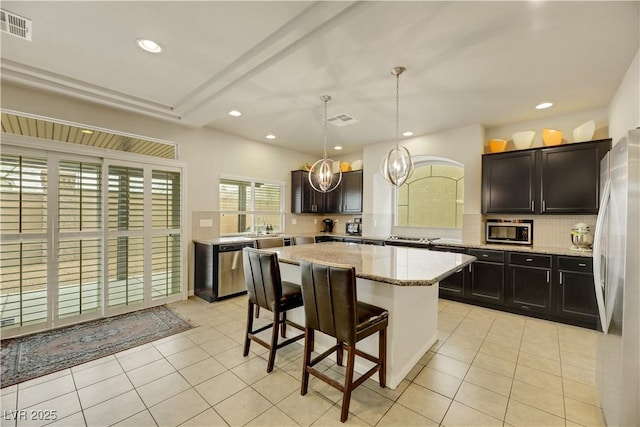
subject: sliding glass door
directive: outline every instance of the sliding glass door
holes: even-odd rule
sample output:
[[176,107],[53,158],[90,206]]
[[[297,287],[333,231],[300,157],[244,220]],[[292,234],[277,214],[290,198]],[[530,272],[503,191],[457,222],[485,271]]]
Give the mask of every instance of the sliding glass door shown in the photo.
[[122,160],[66,154],[58,152],[31,150],[3,146],[0,164],[0,315],[3,336],[10,336],[134,310],[181,299],[184,288],[184,272],[182,266],[182,176],[180,167],[126,162]]

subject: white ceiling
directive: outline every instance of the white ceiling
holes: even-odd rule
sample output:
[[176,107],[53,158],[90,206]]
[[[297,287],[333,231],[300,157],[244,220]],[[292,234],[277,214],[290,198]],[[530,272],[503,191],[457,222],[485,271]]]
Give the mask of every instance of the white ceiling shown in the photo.
[[[2,79],[198,127],[205,126],[304,152],[321,152],[324,107],[320,97],[326,93],[334,98],[328,105],[328,116],[346,113],[359,122],[341,128],[329,126],[328,145],[343,145],[346,152],[358,151],[366,144],[395,139],[395,79],[389,71],[397,65],[408,69],[400,78],[400,131],[411,130],[417,135],[478,122],[490,127],[607,106],[640,45],[640,9],[638,1],[569,2],[520,1],[504,2],[352,2],[242,1],[44,2],[3,0],[1,8],[33,20],[33,40],[29,42],[2,33]],[[157,56],[139,50],[134,41],[141,37],[151,38],[164,48]],[[539,101],[554,101],[554,108],[540,112],[533,108]],[[237,119],[226,114],[234,108],[244,114]],[[272,142],[264,138],[270,132],[278,137]]]

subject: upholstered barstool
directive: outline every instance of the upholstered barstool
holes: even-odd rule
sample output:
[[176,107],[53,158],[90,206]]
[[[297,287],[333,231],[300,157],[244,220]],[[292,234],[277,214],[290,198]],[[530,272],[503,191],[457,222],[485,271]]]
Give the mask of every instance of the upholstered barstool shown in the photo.
[[[251,248],[243,248],[243,264],[245,279],[247,285],[248,301],[247,323],[243,355],[248,356],[251,340],[269,349],[267,372],[271,372],[273,369],[277,350],[304,337],[303,333],[288,339],[278,342],[278,332],[280,328],[283,339],[286,335],[286,325],[288,324],[303,331],[303,327],[287,320],[286,312],[303,304],[300,285],[281,280],[277,254],[273,252],[263,251]],[[273,313],[273,319],[271,323],[257,329],[253,330],[254,309],[258,307],[263,307]],[[272,334],[270,344],[261,339],[257,334],[272,327]]]
[[294,236],[292,239],[292,244],[296,245],[307,244],[315,243],[315,237],[311,236]]
[[[347,265],[320,263],[300,260],[301,278],[305,317],[305,338],[301,395],[308,393],[309,373],[343,392],[341,423],[348,419],[351,392],[377,371],[379,375],[379,383],[382,388],[386,386],[386,357],[388,314],[387,310],[357,300],[355,268]],[[347,363],[343,385],[313,367],[335,351],[338,365],[342,365],[343,353],[347,349]],[[316,330],[336,338],[336,345],[314,358],[310,358],[314,345],[314,334]],[[379,345],[377,357],[357,349],[355,343],[379,331]],[[374,363],[373,367],[354,381],[354,367],[356,354]]]
[[[267,249],[277,247],[281,247],[285,246],[284,238],[280,237],[272,237],[268,238],[261,238],[256,240],[256,249]],[[255,317],[258,318],[260,314],[260,306],[257,306],[255,312]]]
[[277,247],[282,247],[285,245],[284,242],[284,238],[280,237],[272,237],[268,238],[260,238],[256,240],[256,248],[259,249],[265,249]]

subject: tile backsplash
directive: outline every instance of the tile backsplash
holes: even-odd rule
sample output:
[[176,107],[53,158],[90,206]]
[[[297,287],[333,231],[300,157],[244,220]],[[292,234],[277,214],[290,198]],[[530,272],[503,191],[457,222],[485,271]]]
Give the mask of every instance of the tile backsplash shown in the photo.
[[[334,230],[334,234],[345,234],[345,223],[351,221],[356,217],[362,217],[362,215],[336,215],[332,214],[320,215],[310,215],[306,214],[302,215],[286,213],[284,231],[288,235],[303,234],[308,233],[321,232],[324,227],[322,220],[329,217],[335,221]],[[220,212],[214,211],[194,211],[192,215],[192,237],[194,240],[203,239],[212,239],[220,237]]]
[[593,233],[595,231],[596,215],[492,215],[470,214],[464,216],[463,236],[463,240],[471,242],[483,243],[485,240],[485,226],[487,218],[506,219],[531,219],[534,221],[533,230],[533,242],[534,246],[548,247],[557,247],[562,248],[571,246],[571,230],[576,223],[583,222],[589,225]]
[[[485,243],[485,226],[487,218],[518,219],[534,219],[534,246],[563,248],[571,245],[570,231],[577,222],[588,223],[593,233],[597,216],[593,215],[498,215],[464,214],[463,219],[462,240],[466,242],[479,243]],[[319,232],[323,229],[322,219],[331,218],[338,221],[334,228],[334,234],[344,234],[346,222],[351,220],[356,216],[340,215],[299,215],[286,213],[285,218],[285,233],[289,235]],[[220,237],[220,213],[212,211],[195,211],[192,216],[192,233],[193,239],[210,239]],[[377,223],[368,215],[357,215],[363,218],[364,225],[369,225],[365,230],[365,234],[378,235],[385,235],[390,234],[390,230],[379,231],[370,225]]]

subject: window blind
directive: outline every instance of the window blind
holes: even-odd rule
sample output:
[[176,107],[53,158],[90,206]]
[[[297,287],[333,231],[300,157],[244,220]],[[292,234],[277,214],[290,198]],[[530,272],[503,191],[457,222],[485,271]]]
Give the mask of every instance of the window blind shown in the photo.
[[45,158],[29,157],[1,154],[0,159],[0,288],[1,308],[0,323],[3,329],[18,327],[45,322],[47,318],[47,242],[46,238],[47,226],[47,162]]

